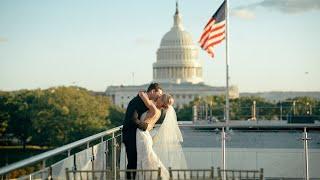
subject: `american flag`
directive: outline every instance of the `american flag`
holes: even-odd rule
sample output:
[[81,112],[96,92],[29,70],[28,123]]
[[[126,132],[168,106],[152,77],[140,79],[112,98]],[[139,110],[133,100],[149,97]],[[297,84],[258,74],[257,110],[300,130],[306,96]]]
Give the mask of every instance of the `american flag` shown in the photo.
[[207,51],[210,56],[211,54],[211,57],[214,57],[214,46],[222,42],[225,38],[226,32],[225,34],[226,26],[225,9],[226,5],[226,1],[224,1],[219,8],[210,19],[206,25],[199,41],[200,45],[203,50]]

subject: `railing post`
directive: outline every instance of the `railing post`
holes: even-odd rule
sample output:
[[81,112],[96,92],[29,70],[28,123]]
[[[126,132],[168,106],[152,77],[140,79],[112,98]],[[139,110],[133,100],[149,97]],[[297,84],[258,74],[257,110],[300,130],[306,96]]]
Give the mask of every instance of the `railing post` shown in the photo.
[[109,142],[109,140],[106,140],[105,149],[105,168],[107,169],[109,164],[108,163],[108,159],[109,155],[108,157],[109,150],[108,146]]
[[304,127],[304,135],[302,139],[304,142],[304,152],[305,168],[305,180],[309,180],[309,169],[308,154],[308,140],[311,140],[311,138],[308,138],[307,133],[306,127]]
[[116,178],[116,149],[117,143],[116,145],[117,141],[116,143],[115,133],[113,131],[112,136],[112,145],[113,143],[112,148],[112,170],[114,178],[112,179],[116,180],[117,176]]
[[[42,165],[41,170],[42,170],[41,173],[41,179],[45,179],[43,177],[43,172],[44,174],[43,170],[45,169],[46,165],[46,159],[44,159],[43,161],[42,159],[42,163],[41,167]],[[47,177],[46,176],[46,178],[47,178]]]
[[69,177],[68,168],[65,169],[66,176],[66,180],[69,180]]
[[108,167],[108,150],[109,152],[108,147],[108,140],[105,141],[104,154],[104,158],[105,166],[104,164],[105,175],[105,179],[106,179],[108,175],[107,171],[109,170]]
[[68,149],[68,158],[71,154],[71,149]]
[[[226,164],[225,159],[226,161],[225,153],[226,149],[225,148],[225,139],[226,139],[224,127],[222,127],[221,136],[221,146],[222,150],[221,148],[222,154],[222,169],[225,170],[226,168]],[[222,173],[223,173],[222,176],[223,180],[227,179],[226,178],[226,174],[224,170]]]
[[[221,170],[221,168],[219,166],[217,169],[218,179],[221,180],[222,179]],[[219,179],[220,177],[221,179]]]
[[263,168],[260,168],[260,180],[263,180],[263,175],[264,177],[263,172]]
[[[161,168],[159,166],[158,171],[158,175],[157,179],[160,180],[161,180]],[[152,172],[151,171],[151,173],[152,173]]]
[[53,179],[52,176],[52,166],[50,166],[49,169],[48,176],[48,180],[52,180]]
[[214,167],[212,165],[211,170],[211,174],[210,172],[211,177],[209,177],[213,179],[214,177]]
[[[76,154],[74,154],[73,157],[73,166],[74,164],[73,168],[72,173],[73,171],[73,179],[76,179],[76,173],[77,169],[76,162]],[[81,174],[80,173],[80,175],[81,175]]]
[[91,158],[91,162],[92,168],[91,166],[92,170],[92,180],[96,179],[93,177],[95,177],[94,174],[95,166],[94,165],[95,161],[94,146],[92,146],[91,149],[92,157]]

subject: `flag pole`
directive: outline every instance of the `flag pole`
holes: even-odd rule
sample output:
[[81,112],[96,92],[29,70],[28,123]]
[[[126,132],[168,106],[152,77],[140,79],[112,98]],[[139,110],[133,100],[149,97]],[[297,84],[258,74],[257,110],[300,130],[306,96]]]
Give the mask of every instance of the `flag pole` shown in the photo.
[[225,11],[226,23],[226,105],[225,110],[226,126],[227,126],[226,129],[228,132],[229,128],[229,109],[230,111],[229,102],[229,52],[228,48],[229,42],[229,2],[228,0],[224,0],[226,1]]

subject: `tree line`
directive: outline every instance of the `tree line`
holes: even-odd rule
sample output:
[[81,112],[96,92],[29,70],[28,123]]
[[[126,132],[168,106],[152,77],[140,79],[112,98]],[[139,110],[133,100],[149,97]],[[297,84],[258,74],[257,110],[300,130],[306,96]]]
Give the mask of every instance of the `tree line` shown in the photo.
[[[235,120],[247,120],[252,118],[254,102],[255,102],[255,111],[257,119],[262,120],[286,120],[290,117],[295,116],[311,116],[316,119],[320,121],[320,101],[317,99],[309,97],[299,97],[291,98],[281,101],[270,101],[260,97],[256,96],[245,96],[234,99],[230,99],[230,119]],[[178,120],[183,121],[191,121],[193,117],[193,107],[196,106],[197,108],[198,114],[204,116],[205,112],[207,112],[207,116],[211,115],[215,117],[220,120],[224,120],[225,108],[225,96],[207,96],[209,97],[196,98],[191,102],[183,107],[177,110],[177,114]]]
[[[121,125],[123,121],[125,110],[117,106],[113,105],[108,97],[102,95],[98,95],[83,88],[77,87],[53,87],[55,88],[43,89],[11,91],[0,91],[0,141],[3,145],[5,139],[18,139],[20,144],[24,147],[27,145],[33,145],[51,147],[57,147],[89,136],[107,129]],[[276,102],[253,96],[251,97],[242,97],[230,100],[230,119],[235,120],[246,120],[252,118],[252,108],[254,100],[256,104],[257,119],[262,119],[273,120],[280,119],[282,114],[282,119],[286,119],[286,116],[294,114],[299,115],[312,115],[320,120],[320,101],[316,99],[307,97],[299,97]],[[177,111],[178,120],[191,121],[193,117],[193,106],[205,108],[208,114],[216,117],[221,120],[224,118],[225,96],[207,96],[209,97],[197,98]]]
[[25,148],[26,145],[32,145],[52,147],[60,146],[86,137],[105,130],[122,124],[124,114],[124,110],[113,105],[110,101],[108,97],[95,94],[83,88],[77,87],[56,87],[43,90],[39,89],[33,90],[23,90],[7,92],[8,91],[0,91],[0,136],[3,144],[5,139],[18,139],[21,145]]

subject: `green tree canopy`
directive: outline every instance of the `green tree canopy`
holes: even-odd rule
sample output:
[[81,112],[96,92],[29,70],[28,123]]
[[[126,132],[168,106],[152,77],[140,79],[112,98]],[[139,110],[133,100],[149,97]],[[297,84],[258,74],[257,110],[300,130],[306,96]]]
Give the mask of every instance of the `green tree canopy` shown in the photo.
[[9,92],[1,92],[0,101],[0,133],[12,134],[21,141],[24,146],[28,143],[45,146],[57,146],[78,140],[104,130],[107,129],[111,121],[106,119],[109,113],[110,100],[105,96],[97,96],[83,88],[75,87],[57,87],[43,90],[38,89],[34,90],[24,90]]

